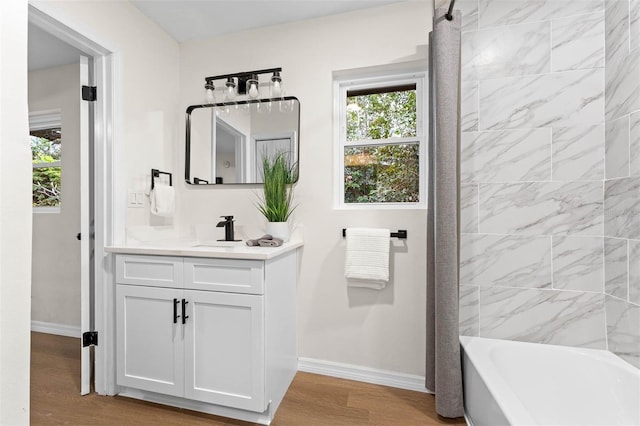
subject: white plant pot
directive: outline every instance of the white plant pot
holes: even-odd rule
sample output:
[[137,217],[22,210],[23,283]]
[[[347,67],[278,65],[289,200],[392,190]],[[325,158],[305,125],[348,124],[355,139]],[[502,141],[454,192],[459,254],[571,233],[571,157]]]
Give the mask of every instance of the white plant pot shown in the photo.
[[288,222],[267,222],[266,233],[271,235],[275,238],[281,239],[285,242],[289,241],[290,237],[290,228]]

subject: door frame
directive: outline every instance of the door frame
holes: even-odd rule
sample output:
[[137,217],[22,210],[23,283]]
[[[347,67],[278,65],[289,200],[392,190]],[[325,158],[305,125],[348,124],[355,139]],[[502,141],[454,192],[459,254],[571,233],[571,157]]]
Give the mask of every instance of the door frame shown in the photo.
[[220,117],[214,112],[212,122],[212,151],[211,158],[212,170],[211,183],[215,182],[217,170],[217,133],[219,128],[234,138],[235,156],[235,164],[236,170],[235,175],[236,183],[246,183],[248,174],[246,169],[245,158],[246,155],[245,150],[247,136],[231,124]]
[[92,82],[97,86],[97,99],[95,103],[94,134],[94,190],[93,194],[94,212],[94,242],[95,248],[94,290],[95,300],[100,302],[94,304],[95,329],[99,334],[98,344],[94,350],[94,389],[96,393],[106,395],[115,395],[115,364],[114,326],[109,320],[115,310],[113,296],[110,292],[113,275],[112,257],[105,252],[104,247],[124,240],[125,212],[124,201],[115,196],[124,185],[123,178],[117,171],[121,133],[122,102],[120,64],[120,54],[103,47],[106,43],[90,39],[69,26],[46,13],[46,3],[36,6],[29,4],[28,13],[29,22],[81,51],[93,60]]

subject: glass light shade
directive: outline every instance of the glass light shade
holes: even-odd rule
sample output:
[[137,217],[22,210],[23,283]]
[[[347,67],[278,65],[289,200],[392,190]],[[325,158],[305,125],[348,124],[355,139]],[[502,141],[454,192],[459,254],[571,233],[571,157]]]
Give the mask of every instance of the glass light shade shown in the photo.
[[259,97],[260,94],[259,89],[259,82],[257,78],[257,75],[253,74],[252,78],[248,79],[246,83],[247,87],[247,93],[249,97],[254,99]]
[[206,89],[205,98],[206,103],[214,103],[214,91],[211,89]]
[[273,83],[272,81],[271,91],[272,97],[280,97],[282,93],[281,84],[281,82],[279,81],[274,81]]
[[228,78],[226,83],[225,84],[226,88],[225,91],[226,99],[231,100],[235,99],[236,93],[236,85],[232,78]]
[[282,90],[281,83],[282,85],[282,80],[278,71],[276,71],[271,78],[271,96],[274,97],[280,97],[282,94]]
[[205,87],[205,102],[208,103],[214,103],[215,99],[214,98],[214,92],[215,88],[212,83],[208,82],[206,82]]

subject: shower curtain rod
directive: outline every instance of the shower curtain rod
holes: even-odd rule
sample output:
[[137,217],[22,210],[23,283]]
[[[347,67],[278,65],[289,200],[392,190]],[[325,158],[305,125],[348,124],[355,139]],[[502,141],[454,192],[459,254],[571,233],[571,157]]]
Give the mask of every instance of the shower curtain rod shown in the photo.
[[455,4],[455,0],[451,0],[448,10],[447,14],[445,14],[445,18],[449,21],[453,21],[453,17],[452,12]]

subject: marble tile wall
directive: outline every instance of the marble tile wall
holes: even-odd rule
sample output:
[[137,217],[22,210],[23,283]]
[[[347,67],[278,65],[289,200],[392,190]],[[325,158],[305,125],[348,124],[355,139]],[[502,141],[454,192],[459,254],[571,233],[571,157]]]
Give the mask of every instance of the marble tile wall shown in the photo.
[[604,197],[605,279],[605,305],[608,349],[640,369],[640,121],[640,0],[605,0],[605,166]]
[[[620,228],[634,220],[635,205],[624,202],[611,209],[623,217],[606,219],[605,176],[620,176],[619,167],[640,171],[640,143],[634,135],[640,132],[639,118],[629,116],[627,128],[633,128],[636,133],[628,133],[627,152],[635,152],[635,157],[622,157],[625,141],[605,142],[623,132],[625,124],[605,122],[605,117],[634,107],[632,78],[607,73],[607,13],[604,0],[461,0],[455,3],[463,12],[462,57],[461,222],[460,329],[462,334],[516,340],[607,349],[606,317],[615,314],[621,326],[619,334],[626,337],[635,313],[622,310],[608,299],[618,300],[615,295],[605,295],[605,287],[621,294],[624,280],[640,275],[640,263],[632,274],[626,267],[631,256],[616,238],[604,238],[605,226]],[[636,190],[632,183],[610,189],[623,197]],[[619,87],[613,97],[606,94],[605,83]],[[630,71],[635,65],[631,59],[623,61]],[[632,255],[640,260],[640,244]]]

